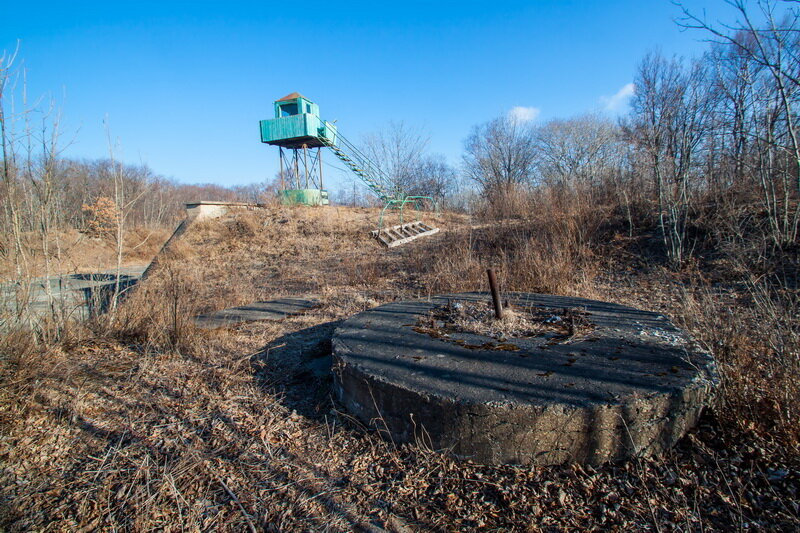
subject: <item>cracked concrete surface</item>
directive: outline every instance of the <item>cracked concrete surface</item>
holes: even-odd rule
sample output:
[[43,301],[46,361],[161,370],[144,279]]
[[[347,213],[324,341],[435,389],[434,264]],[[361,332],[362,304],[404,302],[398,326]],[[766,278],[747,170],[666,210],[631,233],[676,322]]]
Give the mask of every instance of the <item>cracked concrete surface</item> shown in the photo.
[[337,328],[333,339],[335,395],[352,413],[398,442],[417,442],[483,463],[556,464],[573,461],[594,464],[628,457],[660,453],[672,446],[695,422],[712,395],[716,377],[713,359],[663,316],[615,304],[575,298],[519,293],[505,295],[515,307],[581,308],[597,327],[583,336],[553,340],[552,336],[506,339],[517,348],[513,351],[482,349],[478,346],[493,339],[474,334],[450,332],[443,339],[414,330],[414,325],[433,308],[454,299],[489,300],[483,293],[438,296],[430,300],[391,303],[356,315]]

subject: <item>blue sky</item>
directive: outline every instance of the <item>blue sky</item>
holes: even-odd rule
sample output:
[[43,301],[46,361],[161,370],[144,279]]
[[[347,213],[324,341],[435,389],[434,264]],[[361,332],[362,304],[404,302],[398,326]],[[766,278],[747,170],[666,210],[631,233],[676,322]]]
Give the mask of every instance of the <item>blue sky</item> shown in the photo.
[[[20,43],[19,61],[27,70],[29,95],[56,97],[62,109],[64,140],[73,139],[64,154],[71,157],[104,158],[109,152],[103,122],[106,115],[123,161],[148,164],[155,172],[186,183],[246,184],[272,178],[277,170],[277,149],[259,143],[257,120],[272,117],[272,101],[297,90],[319,104],[324,119],[335,120],[343,134],[354,142],[396,120],[426,131],[432,150],[458,165],[463,141],[472,126],[513,110],[543,120],[605,109],[613,96],[629,92],[636,65],[646,52],[659,47],[665,54],[698,55],[706,46],[700,34],[683,32],[672,21],[680,12],[669,0],[458,2],[200,2],[15,2],[5,0],[0,21],[0,49],[13,50]],[[698,12],[707,7],[709,17],[730,19],[720,0],[690,1],[684,3]],[[624,109],[625,98],[617,98],[617,109]]]

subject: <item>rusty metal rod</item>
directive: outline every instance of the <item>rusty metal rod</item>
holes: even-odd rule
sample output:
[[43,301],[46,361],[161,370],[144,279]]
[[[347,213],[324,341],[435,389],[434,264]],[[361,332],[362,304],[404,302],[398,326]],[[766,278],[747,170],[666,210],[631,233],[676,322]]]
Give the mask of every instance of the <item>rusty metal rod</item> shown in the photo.
[[500,298],[495,275],[494,271],[490,268],[491,269],[487,269],[487,273],[493,302],[495,313],[497,319],[502,319],[503,315],[503,309]]

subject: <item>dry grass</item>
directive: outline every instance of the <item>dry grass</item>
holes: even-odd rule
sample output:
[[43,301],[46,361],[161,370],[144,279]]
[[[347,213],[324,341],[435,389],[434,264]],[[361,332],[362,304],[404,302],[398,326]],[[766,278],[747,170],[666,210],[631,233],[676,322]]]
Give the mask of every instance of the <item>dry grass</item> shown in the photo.
[[722,380],[724,408],[721,412],[732,423],[744,430],[754,430],[769,438],[776,438],[789,446],[797,446],[800,436],[800,328],[797,296],[777,295],[764,282],[739,290],[715,291],[706,286],[684,289],[680,319],[683,324],[697,333],[698,338],[716,354]]
[[[338,320],[392,299],[453,290],[484,289],[485,266],[500,266],[504,290],[550,289],[566,294],[592,295],[673,314],[698,332],[711,327],[698,318],[721,316],[699,293],[688,299],[684,281],[655,269],[627,273],[619,266],[609,273],[571,231],[540,232],[537,220],[474,228],[465,217],[446,215],[442,234],[396,250],[381,249],[364,234],[374,220],[372,211],[338,208],[255,212],[197,225],[124,306],[68,340],[45,350],[26,347],[24,335],[6,339],[0,391],[0,527],[10,530],[288,530],[369,531],[378,526],[391,531],[428,530],[655,530],[796,529],[800,524],[798,453],[790,439],[767,438],[783,429],[726,422],[738,403],[724,403],[667,457],[602,467],[488,467],[459,462],[420,446],[396,446],[363,429],[331,400],[329,376],[314,371],[330,352],[330,335]],[[301,317],[210,332],[195,330],[189,320],[192,314],[274,297],[313,293],[324,305]],[[723,347],[714,352],[754,383],[736,394],[751,394],[754,407],[741,415],[754,423],[763,415],[755,400],[768,380],[733,356],[749,349],[748,331],[718,330]],[[733,322],[719,318],[715,328]]]
[[501,318],[497,319],[493,308],[488,301],[480,302],[454,299],[441,306],[435,308],[419,320],[419,325],[432,331],[432,333],[465,332],[493,338],[502,342],[509,338],[528,338],[552,334],[562,337],[585,333],[592,330],[593,326],[582,311],[578,309],[551,309],[529,308],[504,304],[503,314]]
[[[116,267],[116,246],[110,238],[91,237],[84,233],[71,229],[63,232],[54,232],[49,241],[51,275],[81,273],[92,273]],[[123,266],[148,264],[172,232],[171,228],[136,228],[125,235],[123,251],[125,260]],[[23,236],[23,247],[26,253],[25,264],[27,268],[25,275],[29,277],[45,276],[46,270],[41,237],[32,233]],[[0,281],[16,280],[16,266],[11,254],[0,255]]]

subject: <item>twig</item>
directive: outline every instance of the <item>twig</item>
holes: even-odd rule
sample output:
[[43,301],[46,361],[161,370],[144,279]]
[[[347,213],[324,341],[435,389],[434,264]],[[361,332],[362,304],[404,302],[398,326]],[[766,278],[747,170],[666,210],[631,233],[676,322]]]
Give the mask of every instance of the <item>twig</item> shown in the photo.
[[219,476],[212,472],[212,474],[217,480],[221,485],[227,493],[237,505],[242,513],[250,529],[251,533],[257,533],[257,530],[250,517],[237,497],[232,491]]

